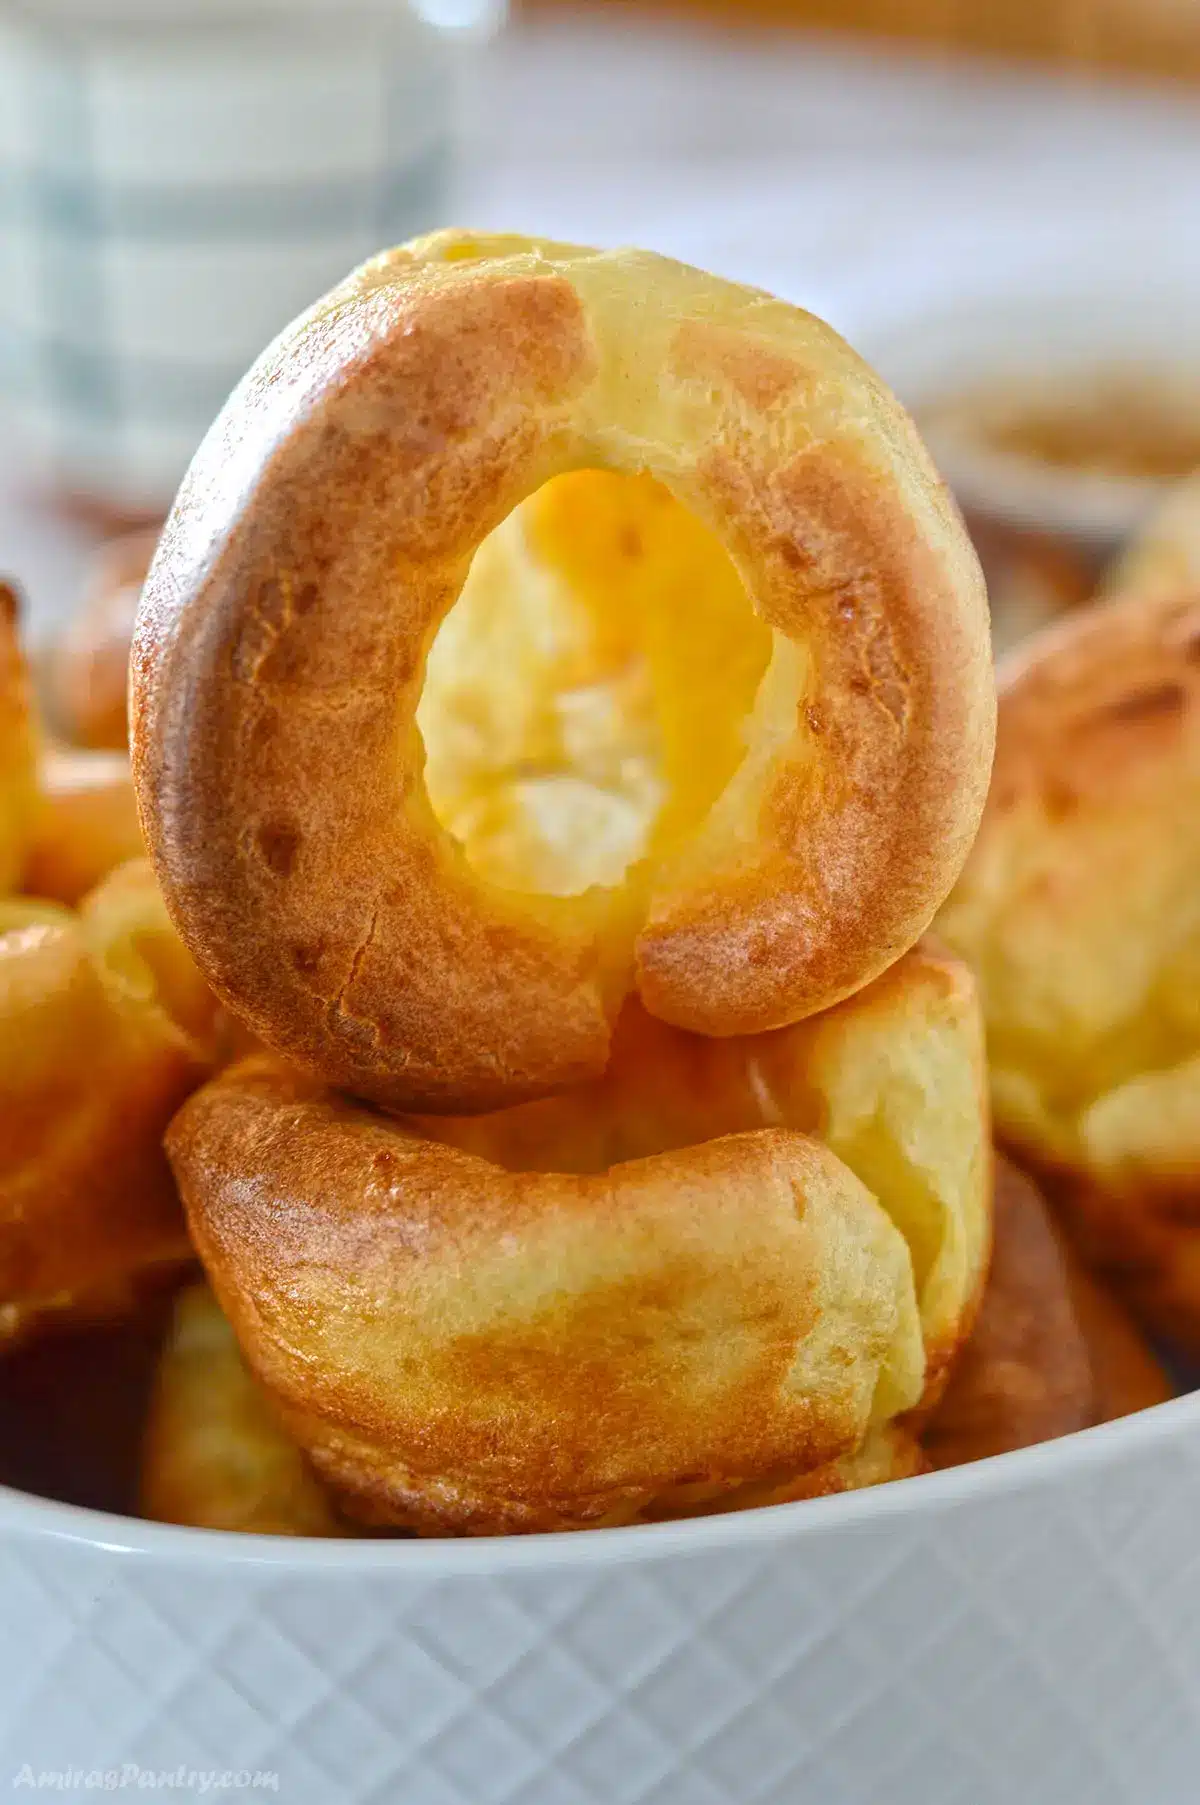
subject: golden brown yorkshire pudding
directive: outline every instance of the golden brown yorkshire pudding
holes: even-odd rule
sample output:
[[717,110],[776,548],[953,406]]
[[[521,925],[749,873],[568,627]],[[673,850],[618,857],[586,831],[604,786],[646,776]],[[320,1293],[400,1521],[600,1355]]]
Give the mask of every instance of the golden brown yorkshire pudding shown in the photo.
[[147,863],[120,869],[85,901],[78,914],[22,897],[0,901],[0,1345],[53,1315],[99,1315],[128,1302],[136,1281],[188,1256],[186,1233],[161,1139],[170,1115],[212,1068],[210,1045],[214,1004],[168,920]]
[[28,673],[18,634],[19,603],[14,587],[0,579],[0,896],[14,888],[26,857],[35,807],[36,744]]
[[[189,1286],[177,1300],[174,1321],[159,1363],[143,1444],[139,1491],[141,1514],[152,1519],[196,1527],[293,1536],[363,1536],[369,1531],[339,1516],[327,1486],[315,1474],[242,1357],[233,1330],[207,1284]],[[926,1470],[927,1464],[914,1435],[894,1423],[871,1433],[860,1450],[789,1484],[720,1491],[700,1485],[677,1488],[658,1514],[675,1517],[788,1501],[880,1483]]]
[[[958,872],[982,804],[994,728],[986,608],[977,562],[955,510],[902,409],[834,332],[798,309],[658,257],[448,232],[394,250],[365,266],[278,340],[235,393],[186,478],[144,589],[131,671],[134,769],[146,835],[175,921],[214,988],[263,1040],[327,1081],[392,1108],[479,1109],[508,1104],[601,1072],[621,1000],[634,988],[652,1015],[710,1035],[773,1029],[829,1006],[879,973],[917,938]],[[732,558],[749,599],[736,630],[758,640],[763,668],[752,686],[725,686],[727,631],[704,644],[648,626],[635,647],[665,715],[690,709],[732,753],[704,762],[703,784],[624,884],[565,896],[494,882],[476,868],[430,806],[418,716],[429,650],[482,541],[545,482],[586,465],[656,478]]]
[[128,759],[122,752],[97,752],[52,747],[44,753],[38,772],[38,795],[21,887],[28,894],[74,905],[116,867],[145,855]]
[[1152,593],[1175,594],[1200,588],[1200,473],[1195,473],[1176,485],[1125,548],[1105,576],[1104,593],[1109,596]]
[[995,779],[979,840],[939,926],[942,934],[975,966],[984,996],[997,1130],[1026,1160],[1049,1175],[1087,1259],[1111,1270],[1153,1327],[1200,1351],[1200,599],[1159,595],[1117,601],[1070,620],[1032,642],[1004,673]]
[[978,1319],[952,1374],[943,1399],[922,1436],[923,1449],[935,1467],[953,1466],[1052,1439],[1165,1400],[1172,1393],[1169,1380],[1118,1303],[1083,1269],[1073,1251],[1058,1236],[1041,1195],[1028,1177],[1002,1158],[996,1168],[993,1257]]
[[1094,1422],[1104,1422],[1156,1405],[1175,1395],[1177,1388],[1146,1341],[1132,1317],[1113,1289],[1085,1266],[1070,1241],[1060,1234],[1075,1314],[1087,1344],[1095,1398]]
[[1001,1157],[996,1164],[993,1256],[977,1322],[952,1374],[943,1398],[922,1439],[935,1466],[952,1466],[1061,1436],[1090,1425],[1096,1418],[1096,1400],[1086,1341],[1074,1310],[1065,1257],[1039,1192],[1028,1178]]
[[[956,1363],[944,1397],[918,1440],[913,1427],[894,1423],[872,1430],[858,1451],[789,1483],[749,1485],[723,1491],[701,1484],[676,1487],[643,1514],[651,1518],[747,1508],[873,1485],[1031,1445],[1165,1400],[1170,1383],[1118,1303],[1086,1274],[1055,1232],[1042,1199],[1029,1180],[1001,1158],[996,1167],[995,1248],[977,1322]],[[141,1496],[146,1515],[195,1526],[296,1535],[351,1534],[241,1357],[231,1328],[208,1287],[197,1284],[180,1297],[175,1328],[163,1353],[145,1446]]]
[[142,1514],[154,1519],[198,1527],[280,1535],[335,1536],[346,1534],[321,1484],[279,1422],[263,1392],[248,1372],[229,1324],[207,1285],[195,1284],[180,1294],[159,1366],[144,1440],[140,1496]]
[[158,530],[136,532],[110,542],[98,556],[79,610],[50,653],[46,672],[49,707],[56,727],[72,744],[102,750],[124,750],[128,742],[128,680],[130,647],[141,588],[157,544]]
[[990,1174],[979,1027],[970,980],[958,964],[914,951],[865,992],[823,1016],[769,1036],[713,1041],[672,1029],[629,1006],[606,1077],[566,1095],[479,1119],[381,1117],[266,1059],[249,1060],[193,1096],[172,1125],[167,1144],[198,1249],[252,1369],[339,1502],[360,1520],[451,1533],[568,1528],[713,1506],[741,1487],[832,1489],[831,1463],[882,1458],[868,1442],[935,1397],[975,1311],[988,1253]]

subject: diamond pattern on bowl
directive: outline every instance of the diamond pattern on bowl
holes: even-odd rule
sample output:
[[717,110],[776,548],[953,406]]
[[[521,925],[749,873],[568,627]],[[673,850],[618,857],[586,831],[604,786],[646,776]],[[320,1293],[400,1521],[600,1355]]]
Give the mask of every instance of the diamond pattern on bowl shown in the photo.
[[1191,1805],[1200,1764],[1200,1463],[1195,1429],[1173,1432],[1081,1467],[1046,1459],[1018,1486],[906,1493],[905,1508],[805,1526],[803,1507],[780,1518],[781,1534],[696,1554],[681,1540],[634,1546],[637,1559],[483,1570],[425,1574],[374,1544],[362,1563],[313,1568],[297,1548],[284,1564],[225,1564],[182,1535],[172,1552],[135,1555],[0,1527],[0,1798],[26,1761],[36,1769],[120,1767],[275,1770],[287,1805],[878,1805]]

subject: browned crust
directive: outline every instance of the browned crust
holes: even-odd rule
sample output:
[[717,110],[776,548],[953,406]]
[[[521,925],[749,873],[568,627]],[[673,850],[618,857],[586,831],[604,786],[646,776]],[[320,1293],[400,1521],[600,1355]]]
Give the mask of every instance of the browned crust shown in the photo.
[[955,1369],[943,1401],[921,1439],[935,1468],[952,1466],[1039,1443],[1161,1402],[1171,1395],[1170,1381],[1116,1298],[1083,1265],[1072,1245],[1061,1237],[1034,1182],[1003,1157],[997,1161],[994,1255],[978,1321]]
[[[642,253],[607,254],[446,234],[376,259],[267,352],[215,426],[180,495],[146,586],[133,655],[133,759],[144,828],[171,911],[214,988],[263,1040],[327,1080],[387,1106],[479,1110],[547,1092],[603,1069],[613,1014],[633,978],[626,910],[517,898],[482,885],[432,818],[423,789],[415,716],[425,651],[479,541],[525,494],[571,463],[643,459],[731,543],[764,617],[814,651],[816,674],[772,767],[708,869],[655,883],[636,978],[652,1012],[709,1032],[740,1033],[795,1020],[853,991],[916,940],[956,874],[981,806],[991,745],[992,707],[983,588],[969,544],[902,411],[834,335],[801,312]],[[640,379],[633,365],[661,338],[662,366]],[[629,356],[629,383],[613,382],[614,361]]]
[[[164,1128],[183,1099],[212,1069],[208,1049],[192,1032],[206,1024],[168,1014],[182,994],[157,982],[158,938],[173,939],[147,866],[118,874],[88,901],[83,917],[68,916],[0,934],[0,1330],[0,1343],[25,1334],[46,1319],[103,1314],[131,1304],[140,1278],[190,1255],[175,1186],[161,1145]],[[14,919],[24,906],[18,898],[9,908]]]
[[1090,1262],[1109,1276],[1155,1331],[1200,1351],[1200,1135],[1193,1098],[1200,1086],[1194,980],[1200,951],[1194,898],[1200,875],[1194,819],[1200,793],[1200,594],[1159,591],[1101,604],[1041,634],[1003,667],[995,779],[978,839],[940,927],[980,974],[989,1034],[999,1136],[1051,1186]]
[[[1002,1158],[996,1166],[995,1251],[982,1310],[942,1403],[918,1442],[911,1428],[895,1422],[872,1430],[857,1450],[802,1474],[734,1486],[692,1479],[644,1501],[627,1497],[596,1519],[608,1525],[746,1509],[857,1489],[1030,1446],[1166,1400],[1171,1384],[1122,1307],[1061,1238],[1033,1182]],[[160,1520],[280,1534],[347,1534],[240,1357],[231,1329],[206,1286],[184,1294],[161,1368],[144,1452],[142,1508]],[[368,1517],[389,1516],[395,1508],[362,1491],[362,1453],[351,1461],[344,1450],[325,1469],[349,1487]],[[534,1122],[556,1106],[548,1104],[513,1113],[527,1119],[502,1149],[509,1161],[529,1152]],[[652,1047],[631,1045],[626,1031],[617,1057],[636,1087]],[[303,1412],[292,1424],[309,1441],[327,1439]],[[429,1509],[415,1513],[430,1534],[443,1525]],[[482,1123],[463,1125],[469,1141],[482,1139]],[[702,1071],[699,1114],[711,1109]],[[685,1063],[678,1079],[686,1087],[694,1075]],[[574,1140],[569,1120],[561,1125],[568,1142]]]
[[703,476],[709,494],[717,494],[731,547],[755,572],[757,606],[772,628],[811,648],[816,668],[800,704],[795,746],[779,758],[761,801],[751,870],[732,870],[698,892],[657,897],[637,948],[639,989],[650,1010],[698,1033],[760,1032],[803,1017],[851,993],[891,964],[930,925],[930,897],[944,898],[968,854],[988,788],[992,702],[977,650],[964,626],[956,587],[963,577],[881,474],[837,446],[802,453],[780,469],[759,461],[749,445],[714,455]]
[[960,1356],[943,1399],[922,1440],[935,1467],[957,1465],[1074,1432],[1096,1420],[1096,1394],[1087,1345],[1073,1309],[1066,1264],[1039,1193],[1031,1181],[1005,1160],[997,1161],[993,1258],[976,1327]]
[[1095,1397],[1095,1421],[1108,1421],[1159,1404],[1174,1395],[1176,1388],[1116,1290],[1104,1277],[1088,1269],[1072,1241],[1060,1234],[1074,1311],[1088,1347]]
[[[420,789],[420,744],[410,726],[430,632],[461,581],[472,546],[536,482],[562,408],[589,365],[590,347],[575,294],[564,279],[468,280],[452,294],[399,284],[360,301],[351,291],[305,325],[251,378],[224,424],[247,478],[244,492],[231,490],[222,446],[211,440],[168,523],[146,590],[134,653],[134,771],[147,836],[172,914],[213,986],[262,1038],[334,1082],[386,1102],[481,1107],[583,1077],[604,1064],[609,1024],[595,950],[494,896],[482,905],[467,870],[436,830]],[[279,395],[296,392],[291,419],[278,421]]]
[[[633,1163],[598,1176],[509,1175],[457,1150],[412,1138],[329,1097],[317,1098],[261,1064],[205,1089],[173,1125],[168,1144],[199,1250],[252,1364],[318,1468],[361,1519],[468,1533],[577,1527],[632,1512],[685,1478],[730,1486],[826,1465],[864,1433],[846,1378],[861,1359],[882,1360],[892,1328],[891,1275],[861,1299],[864,1344],[839,1344],[842,1369],[831,1363],[825,1398],[788,1389],[796,1349],[814,1330],[820,1250],[805,1230],[808,1213],[836,1163],[813,1142],[782,1131],[761,1131]],[[509,1242],[523,1288],[532,1282],[521,1244],[544,1245],[555,1276],[536,1308],[505,1292],[496,1255]],[[739,1259],[725,1263],[706,1244],[716,1217],[734,1213],[746,1229]],[[498,1285],[472,1331],[441,1287]],[[612,1277],[574,1266],[608,1241]],[[711,1330],[713,1366],[698,1358]]]
[[688,1036],[627,1005],[610,1067],[596,1084],[489,1116],[387,1118],[267,1058],[250,1059],[192,1097],[171,1126],[167,1144],[199,1252],[251,1366],[320,1472],[359,1519],[452,1534],[577,1527],[672,1512],[690,1497],[712,1504],[741,1489],[858,1484],[850,1469],[884,1475],[912,1456],[907,1437],[864,1445],[921,1403],[930,1365],[962,1337],[986,1257],[990,1195],[977,1023],[969,979],[958,964],[914,951],[859,999],[772,1036],[719,1040]]
[[1002,695],[992,787],[983,832],[1028,796],[1046,799],[1054,816],[1064,820],[1081,803],[1118,807],[1147,793],[1161,797],[1165,771],[1173,760],[1185,758],[1193,735],[1200,692],[1200,593],[1190,591],[1152,596],[1128,596],[1075,615],[1029,641],[1000,669]]
[[[312,1460],[359,1519],[460,1533],[566,1528],[631,1518],[677,1485],[701,1483],[720,1494],[748,1481],[783,1480],[823,1467],[862,1441],[874,1391],[912,1289],[902,1242],[865,1191],[819,1144],[789,1130],[757,1130],[588,1175],[512,1174],[322,1096],[259,1063],[205,1088],[174,1123],[168,1143],[198,1246],[251,1364]],[[828,1348],[817,1372],[798,1378],[814,1338]],[[829,1290],[852,1272],[852,1295]]]
[[[207,1284],[195,1284],[178,1295],[172,1326],[161,1354],[143,1440],[139,1480],[140,1510],[151,1519],[198,1527],[260,1534],[363,1537],[369,1529],[339,1515],[329,1486],[319,1479],[243,1360],[233,1330]],[[888,1482],[928,1470],[928,1462],[913,1434],[893,1424],[871,1431],[860,1448],[802,1476],[733,1488],[693,1481],[662,1494],[642,1509],[629,1503],[614,1508],[602,1520],[605,1527],[733,1511],[836,1494]],[[395,1526],[384,1524],[378,1532],[396,1534]],[[430,1517],[425,1532],[438,1533]]]

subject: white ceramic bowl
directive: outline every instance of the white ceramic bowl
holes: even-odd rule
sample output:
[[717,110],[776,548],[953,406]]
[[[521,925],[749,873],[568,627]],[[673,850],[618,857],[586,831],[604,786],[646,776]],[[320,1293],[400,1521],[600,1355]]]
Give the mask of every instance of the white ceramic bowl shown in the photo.
[[479,1542],[293,1542],[151,1526],[0,1491],[0,1788],[56,1787],[237,1792],[305,1805],[897,1805],[1189,1805],[1200,1764],[1200,1395],[1048,1445],[875,1491],[674,1525]]

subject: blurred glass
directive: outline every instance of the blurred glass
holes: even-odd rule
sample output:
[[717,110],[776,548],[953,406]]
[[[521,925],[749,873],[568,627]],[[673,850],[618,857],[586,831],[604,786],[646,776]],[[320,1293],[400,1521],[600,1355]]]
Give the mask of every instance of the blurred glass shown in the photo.
[[465,65],[503,16],[502,0],[217,0],[166,5],[145,0],[25,0],[0,7],[0,390],[35,474],[58,492],[123,517],[163,511],[206,427],[257,353],[298,311],[380,247],[445,222],[460,139],[458,92]]

